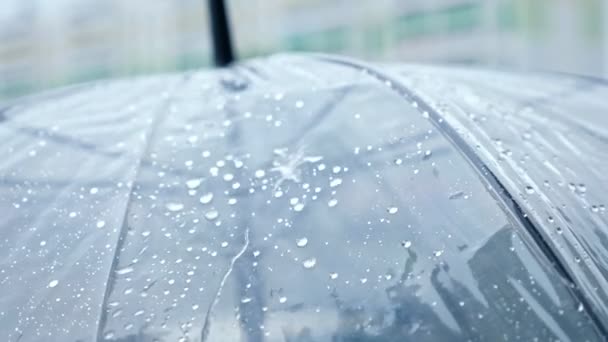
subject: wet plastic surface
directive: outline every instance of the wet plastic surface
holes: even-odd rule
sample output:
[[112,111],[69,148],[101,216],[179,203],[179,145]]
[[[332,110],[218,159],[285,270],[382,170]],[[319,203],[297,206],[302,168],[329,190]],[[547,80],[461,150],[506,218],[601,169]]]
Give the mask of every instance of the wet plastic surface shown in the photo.
[[[601,301],[570,283],[571,277],[555,266],[545,250],[537,244],[501,189],[519,183],[521,174],[503,171],[501,161],[487,165],[501,185],[488,176],[488,170],[472,164],[457,144],[431,121],[433,116],[399,92],[397,86],[358,68],[307,57],[282,56],[250,62],[235,69],[160,77],[87,86],[12,104],[3,111],[0,126],[0,213],[0,338],[9,341],[448,341],[528,340],[601,341]],[[440,100],[449,99],[457,109],[467,97],[451,88],[432,88],[450,82],[454,88],[483,89],[479,96],[496,107],[520,98],[506,91],[486,93],[490,82],[528,82],[505,74],[469,73],[448,69],[411,70],[391,67],[385,70],[421,94],[441,114]],[[529,198],[541,192],[536,182],[531,193],[513,194],[518,204],[532,211],[552,203],[568,216],[573,229],[580,222],[595,221],[589,232],[606,229],[601,193],[594,194],[591,184],[605,185],[599,174],[603,160],[595,153],[593,161],[568,166],[581,177],[571,181],[586,184],[586,190],[551,187],[560,194],[535,204]],[[567,205],[580,198],[596,204],[597,212]],[[598,241],[585,247],[601,261],[606,248]],[[487,148],[512,144],[508,137],[492,137]],[[541,152],[527,156],[526,165],[545,162]],[[470,131],[492,135],[495,126],[469,127]],[[514,118],[511,132],[528,132]],[[466,118],[446,115],[455,124],[466,125]],[[526,85],[548,91],[540,79]],[[557,78],[546,82],[569,84],[570,79]],[[566,271],[587,274],[575,264]],[[579,277],[585,287],[597,278]],[[590,233],[582,228],[577,235],[583,241]],[[593,169],[598,178],[584,178]]]
[[[403,83],[431,104],[451,126],[457,127],[469,145],[474,146],[486,165],[504,184],[507,190],[519,203],[572,276],[592,303],[604,325],[608,322],[608,282],[608,221],[605,210],[606,193],[608,189],[608,178],[604,175],[608,165],[608,119],[605,114],[608,109],[608,103],[601,100],[608,95],[608,88],[605,82],[583,78],[568,78],[557,75],[527,75],[426,68],[422,67],[415,69],[400,70]],[[441,79],[434,78],[434,74],[441,74]]]

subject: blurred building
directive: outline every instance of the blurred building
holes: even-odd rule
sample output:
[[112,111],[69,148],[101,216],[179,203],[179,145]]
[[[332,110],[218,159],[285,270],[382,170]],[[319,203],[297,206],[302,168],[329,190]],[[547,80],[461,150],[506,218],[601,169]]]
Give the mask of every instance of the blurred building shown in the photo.
[[[446,62],[500,66],[526,70],[551,70],[603,77],[608,77],[608,0],[441,0],[410,1],[388,0],[227,0],[239,57],[249,57],[284,51],[317,51],[346,54],[371,60],[429,62]],[[206,0],[52,0],[4,0],[0,5],[0,98],[7,98],[51,87],[94,79],[197,68],[210,65],[210,49]]]
[[307,50],[343,53],[375,60],[429,62],[450,62],[506,66],[524,69],[553,70],[599,76],[608,74],[608,1],[600,0],[439,0],[409,1],[389,0],[359,1],[337,0],[330,1],[314,0],[232,0],[234,22],[241,50],[254,53],[281,50]]
[[153,0],[3,0],[0,4],[0,98],[11,97],[51,87],[102,78],[185,69],[209,65],[209,36],[207,24],[206,2],[201,0],[159,1]]

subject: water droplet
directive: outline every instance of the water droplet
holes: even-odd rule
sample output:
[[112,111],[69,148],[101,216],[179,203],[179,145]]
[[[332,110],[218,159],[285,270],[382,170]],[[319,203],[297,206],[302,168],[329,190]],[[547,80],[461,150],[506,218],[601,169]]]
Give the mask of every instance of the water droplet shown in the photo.
[[190,189],[195,189],[199,187],[202,181],[203,180],[199,178],[197,179],[191,179],[187,181],[186,182],[186,186]]
[[332,172],[335,174],[339,173],[341,171],[341,167],[339,166],[335,166],[332,168]]
[[398,208],[396,207],[389,207],[387,210],[388,213],[391,214],[396,214],[398,212]]
[[97,194],[98,192],[98,188],[94,187],[90,189],[89,193],[92,194]]
[[423,157],[423,160],[427,160],[431,157],[432,153],[432,151],[430,150],[426,150]]
[[40,242],[40,246],[44,246],[48,243],[44,240],[43,240]]
[[230,244],[226,241],[225,241],[221,243],[221,247],[224,248],[225,248]]
[[70,218],[73,218],[77,216],[76,212],[70,212],[69,215]]
[[342,179],[340,178],[336,178],[330,181],[330,187],[336,187],[342,184]]
[[338,276],[338,273],[331,273],[329,274],[330,278],[330,279],[334,280],[338,278],[339,274]]
[[578,192],[582,194],[586,193],[586,191],[587,189],[585,184],[581,183],[580,182],[577,186],[577,188]]
[[53,288],[57,286],[59,282],[58,280],[53,280],[49,282],[48,286],[49,288]]
[[295,102],[295,107],[298,108],[303,108],[304,104],[304,102],[300,100],[299,100]]
[[558,226],[557,228],[556,226],[556,231],[558,234],[562,234],[563,233],[563,229],[562,228]]
[[331,207],[335,207],[338,203],[337,199],[333,199],[333,198],[328,201],[328,206]]
[[443,253],[445,251],[441,250],[436,250],[438,251],[434,251],[433,254],[436,257],[440,257]]
[[411,243],[412,245],[411,241],[407,240],[403,241],[402,240],[401,244],[404,248],[408,248],[411,247]]
[[448,199],[452,200],[456,199],[460,199],[460,198],[464,197],[464,192],[462,191],[458,191],[449,195]]
[[535,192],[534,188],[531,186],[526,186],[525,189],[527,194],[534,194]]
[[212,221],[218,218],[219,214],[217,210],[212,209],[212,210],[206,212],[204,215],[207,220]]
[[252,300],[252,298],[248,297],[244,297],[241,299],[241,303],[246,304],[246,303],[250,303]]
[[403,163],[402,159],[399,158],[394,161],[395,165],[401,165]]
[[313,268],[316,264],[316,258],[312,257],[314,258],[311,258],[304,260],[302,264],[304,268],[309,269]]
[[123,268],[117,269],[116,268],[115,273],[119,275],[123,275],[131,273],[134,271],[134,268],[130,266],[128,266]]
[[166,204],[166,207],[169,211],[174,212],[183,210],[184,206],[182,203],[171,202]]
[[308,243],[308,239],[305,237],[299,239],[297,239],[296,242],[297,247],[301,247],[299,248],[305,247]]
[[360,282],[363,284],[367,283],[368,279],[366,278],[362,278],[361,277]]
[[294,205],[293,209],[297,212],[301,212],[303,209],[305,205],[302,203],[298,203]]
[[279,298],[279,302],[282,303],[286,303],[287,299],[288,298],[283,296]]
[[97,228],[103,228],[105,225],[105,221],[101,220],[99,222],[98,220],[96,224]]
[[234,179],[234,175],[230,173],[228,173],[224,175],[223,178],[226,181],[232,181]]
[[255,177],[258,178],[263,178],[265,175],[265,171],[261,169],[259,169],[255,171]]
[[103,337],[105,338],[103,339],[109,340],[114,338],[115,336],[115,335],[114,331],[109,331],[105,333],[104,333]]
[[210,203],[213,199],[213,193],[207,193],[203,195],[202,195],[199,200],[201,204],[206,204]]

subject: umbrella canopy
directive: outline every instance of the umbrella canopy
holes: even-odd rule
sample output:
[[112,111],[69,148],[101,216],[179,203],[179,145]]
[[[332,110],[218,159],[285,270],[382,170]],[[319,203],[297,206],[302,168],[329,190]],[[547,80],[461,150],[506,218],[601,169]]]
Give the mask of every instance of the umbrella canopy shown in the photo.
[[86,84],[8,103],[0,115],[0,306],[0,337],[7,341],[455,341],[535,340],[588,341],[604,340],[608,321],[608,225],[604,203],[608,182],[604,176],[608,154],[607,86],[600,81],[553,75],[525,75],[503,72],[420,66],[387,65],[373,66],[335,57],[287,55],[252,61],[227,69]]

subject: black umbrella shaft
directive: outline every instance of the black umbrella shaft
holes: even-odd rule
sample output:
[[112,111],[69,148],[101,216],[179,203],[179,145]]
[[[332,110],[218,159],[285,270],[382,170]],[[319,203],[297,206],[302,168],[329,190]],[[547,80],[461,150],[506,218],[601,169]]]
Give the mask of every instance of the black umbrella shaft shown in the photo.
[[229,64],[234,60],[230,32],[226,10],[225,1],[223,0],[209,0],[209,9],[213,46],[214,62],[216,66],[225,66]]

